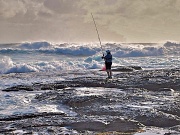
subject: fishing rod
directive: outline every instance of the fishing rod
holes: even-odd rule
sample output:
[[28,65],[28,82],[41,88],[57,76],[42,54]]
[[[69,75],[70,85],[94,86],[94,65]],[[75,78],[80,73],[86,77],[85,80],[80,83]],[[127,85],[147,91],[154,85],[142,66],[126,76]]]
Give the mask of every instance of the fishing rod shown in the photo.
[[101,48],[101,50],[104,57],[104,55],[103,50],[100,38],[98,30],[96,25],[95,20],[92,13],[91,14],[92,18],[95,26],[98,37]]

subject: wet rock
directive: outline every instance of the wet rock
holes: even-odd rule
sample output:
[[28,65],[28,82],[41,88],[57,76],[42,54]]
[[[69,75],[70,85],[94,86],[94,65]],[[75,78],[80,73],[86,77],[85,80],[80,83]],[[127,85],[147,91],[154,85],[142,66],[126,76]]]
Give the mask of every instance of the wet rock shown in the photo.
[[157,90],[159,91],[163,91],[170,92],[174,92],[174,90],[170,88],[161,88]]
[[133,72],[135,70],[142,70],[142,67],[136,66],[114,66],[113,68],[112,66],[112,71],[117,72]]
[[150,126],[161,127],[170,127],[175,126],[180,124],[180,119],[176,118],[171,118],[164,116],[152,116],[154,117],[148,116],[150,117],[144,116],[139,116],[141,117],[137,117],[136,120],[137,120],[146,126]]
[[36,95],[35,99],[37,99],[39,101],[47,101],[63,103],[64,102],[76,94],[74,94],[75,90],[76,89],[70,89],[68,90],[63,90],[56,92],[58,91],[53,91],[45,92],[41,94]]
[[62,83],[58,84],[60,83],[51,83],[49,84],[42,84],[34,85],[33,87],[34,89],[45,90],[52,90],[63,89],[67,87],[67,85]]
[[[140,123],[146,126],[151,126],[171,129],[180,132],[179,128],[180,122],[180,92],[180,78],[179,80],[180,73],[178,69],[156,70],[150,70],[146,71],[133,69],[134,68],[130,66],[131,72],[123,72],[114,74],[114,77],[111,81],[105,82],[106,75],[99,77],[93,77],[95,76],[87,77],[81,76],[67,80],[44,84],[38,83],[31,86],[17,86],[6,89],[16,91],[30,89],[37,91],[41,90],[41,94],[36,95],[35,99],[32,99],[32,102],[38,104],[39,103],[43,104],[44,103],[56,105],[58,110],[59,109],[66,113],[37,113],[31,114],[11,115],[7,117],[1,115],[0,120],[0,133],[10,134],[15,130],[24,130],[28,133],[45,133],[47,132],[51,134],[60,133],[64,134],[62,128],[66,128],[65,131],[74,131],[78,134],[87,132],[92,134],[110,132],[128,133],[131,134],[136,132],[141,129],[142,125]],[[65,106],[65,108],[61,108],[61,105]],[[83,89],[78,89],[77,87],[81,87]],[[7,99],[12,98],[7,96]],[[87,130],[91,131],[93,132],[88,132]],[[131,121],[126,119],[131,119]]]
[[176,125],[178,126],[171,127],[170,130],[174,130],[180,132],[180,125]]
[[128,66],[136,70],[142,70],[142,67],[138,66]]
[[67,88],[69,87],[65,84],[56,84],[55,82],[54,88],[57,89],[62,89]]
[[166,133],[163,135],[171,135],[171,133]]
[[32,118],[42,117],[49,116],[53,116],[58,115],[65,116],[65,114],[61,112],[52,112],[48,113],[44,112],[43,113],[25,114],[17,115],[13,115],[1,118],[0,117],[0,121],[12,121],[25,119]]
[[161,111],[168,114],[172,114],[176,116],[180,117],[180,103],[177,103],[172,106],[160,109],[160,111]]
[[80,131],[84,131],[86,130],[91,131],[106,132],[113,131],[120,132],[124,132],[129,133],[127,132],[133,133],[131,132],[136,132],[141,128],[144,126],[138,122],[127,120],[116,119],[113,121],[111,121],[107,123],[108,124],[99,121],[95,121],[87,122],[89,121],[81,122],[72,123],[68,125],[66,125],[73,129]]
[[54,87],[53,86],[49,84],[50,85],[45,85],[41,86],[41,90],[54,90]]
[[27,91],[42,90],[55,90],[67,88],[67,85],[63,83],[58,84],[60,83],[53,83],[45,84],[35,83],[37,84],[33,84],[32,86],[23,85],[19,85],[4,89],[2,91],[10,92],[11,91],[20,91],[22,90]]
[[39,101],[50,100],[48,101],[53,100],[54,100],[58,97],[59,93],[58,92],[54,92],[50,91],[51,92],[45,92],[41,94],[36,95],[35,99],[37,99]]
[[7,133],[10,134],[9,132],[15,131],[17,129],[0,129],[0,133],[7,134]]
[[87,106],[95,102],[97,102],[97,100],[101,97],[97,96],[77,96],[75,97],[71,97],[73,98],[69,99],[66,101],[64,103],[69,106],[74,107],[78,107]]
[[17,86],[12,87],[2,90],[3,91],[9,92],[12,91],[18,91],[22,90],[27,91],[33,91],[33,90],[32,86],[29,86],[19,85]]
[[95,131],[101,131],[105,130],[106,126],[104,123],[97,121],[90,122],[88,121],[86,122],[79,122],[73,123],[66,125],[73,129],[80,131],[86,131],[84,130]]
[[112,71],[117,72],[130,72],[134,71],[134,68],[130,67],[116,67],[112,68]]
[[180,74],[179,70],[152,70],[144,71],[128,72],[126,71],[131,71],[135,70],[131,68],[125,68],[123,67],[119,69],[114,69],[119,71],[122,70],[127,72],[123,73],[125,72],[123,72],[119,74],[115,74],[113,80],[111,81],[105,81],[105,78],[84,77],[73,78],[72,80],[62,81],[57,83],[45,84],[35,84],[31,87],[32,86],[17,86],[5,89],[4,91],[9,91],[28,90],[56,90],[65,88],[70,87],[99,87],[118,88],[127,88],[132,87],[146,89],[151,91],[155,91],[164,89],[164,91],[167,91],[167,89],[172,89],[175,91],[180,91],[180,79],[177,78],[180,76]]

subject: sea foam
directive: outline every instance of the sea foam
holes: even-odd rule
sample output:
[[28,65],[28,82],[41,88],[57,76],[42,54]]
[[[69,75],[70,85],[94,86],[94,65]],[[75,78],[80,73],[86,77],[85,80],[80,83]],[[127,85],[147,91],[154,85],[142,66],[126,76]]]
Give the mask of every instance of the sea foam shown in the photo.
[[[169,42],[158,44],[152,43],[146,44],[114,43],[110,43],[102,44],[103,51],[97,43],[93,44],[70,44],[66,43],[60,44],[54,44],[47,42],[33,42],[31,43],[25,43],[13,45],[4,46],[0,46],[0,74],[15,73],[42,72],[56,71],[67,70],[81,69],[79,70],[96,69],[100,69],[104,66],[104,62],[101,58],[103,54],[106,54],[105,50],[111,50],[113,57],[113,66],[118,66],[135,65],[152,68],[158,67],[169,67],[172,63],[176,66],[178,66],[179,60],[178,56],[180,55],[180,44],[171,42]],[[146,57],[148,57],[148,62],[146,58]],[[176,56],[175,58],[172,56]],[[157,57],[163,57],[161,58]]]
[[4,56],[1,60],[0,58],[0,73],[3,74],[1,73],[6,73],[6,72],[8,68],[12,68],[13,66],[13,62],[10,57],[8,57]]
[[20,73],[33,72],[37,71],[37,69],[29,65],[25,64],[17,64],[13,63],[12,59],[9,57],[5,56],[1,59],[0,60],[0,72],[1,74],[16,73]]

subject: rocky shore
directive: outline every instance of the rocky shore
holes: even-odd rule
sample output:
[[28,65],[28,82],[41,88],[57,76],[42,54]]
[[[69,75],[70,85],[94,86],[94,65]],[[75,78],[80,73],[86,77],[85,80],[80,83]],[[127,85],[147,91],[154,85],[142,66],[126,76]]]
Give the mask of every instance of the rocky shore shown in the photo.
[[[107,81],[104,76],[100,76],[101,74],[94,72],[89,76],[85,76],[86,72],[72,72],[69,74],[76,74],[76,77],[67,78],[68,74],[58,74],[59,76],[63,76],[68,79],[51,83],[34,83],[31,85],[19,85],[1,90],[6,93],[15,92],[21,92],[42,91],[42,94],[37,94],[31,102],[54,104],[60,107],[57,112],[42,112],[22,114],[17,114],[5,116],[0,116],[0,134],[46,134],[113,134],[126,134],[131,135],[146,132],[146,128],[154,127],[166,130],[163,134],[176,135],[180,134],[180,68],[173,69],[143,70],[139,67],[116,67],[113,69],[114,73],[114,78]],[[60,110],[61,106],[65,107],[67,111]]]

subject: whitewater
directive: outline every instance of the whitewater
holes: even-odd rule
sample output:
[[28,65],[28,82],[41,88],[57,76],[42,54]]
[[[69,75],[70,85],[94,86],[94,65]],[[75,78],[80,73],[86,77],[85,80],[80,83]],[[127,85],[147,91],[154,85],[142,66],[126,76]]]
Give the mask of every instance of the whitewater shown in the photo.
[[103,53],[100,48],[100,47],[97,43],[83,44],[69,44],[71,43],[54,44],[46,42],[31,42],[33,43],[10,44],[0,44],[0,74],[17,73],[40,72],[46,72],[68,70],[72,70],[77,69],[82,70],[97,69],[101,69],[104,62],[101,58],[102,57],[102,53],[106,54],[105,51],[110,50],[113,56],[113,66],[140,66],[144,69],[172,68],[179,67],[180,61],[179,56],[180,58],[180,44],[175,43],[171,42],[161,43],[144,43],[146,44],[140,43],[128,43],[103,43]]
[[[107,77],[106,72],[101,71],[104,66],[104,62],[102,58],[102,54],[106,54],[106,50],[110,50],[113,57],[113,61],[112,68],[120,67],[136,66],[142,68],[142,72],[123,73],[113,72],[113,78],[117,78],[116,82],[122,82],[126,87],[125,83],[129,82],[133,88],[123,89],[119,89],[118,87],[110,88],[109,89],[99,83],[97,88],[86,87],[82,84],[68,89],[63,93],[65,98],[69,90],[76,94],[71,97],[76,102],[76,96],[83,100],[87,98],[93,98],[97,96],[99,98],[107,94],[107,99],[102,98],[104,100],[111,99],[108,101],[120,100],[119,96],[133,95],[137,100],[142,99],[138,96],[146,97],[147,92],[149,95],[150,101],[143,102],[132,100],[132,103],[128,104],[129,100],[125,103],[122,104],[123,100],[116,104],[106,105],[102,102],[102,106],[95,108],[97,110],[103,108],[102,110],[112,108],[117,111],[122,110],[133,119],[135,114],[132,112],[135,110],[152,110],[161,106],[161,104],[173,104],[175,101],[180,102],[178,98],[179,94],[175,93],[175,95],[157,95],[155,98],[154,92],[141,91],[140,86],[136,87],[135,81],[142,77],[141,75],[146,74],[143,78],[150,77],[150,79],[143,82],[144,83],[150,82],[151,83],[157,82],[164,83],[166,75],[165,71],[171,72],[171,69],[179,69],[180,65],[180,43],[167,41],[163,43],[103,43],[102,45],[103,51],[98,43],[52,43],[44,41],[40,42],[26,42],[22,43],[0,44],[0,90],[1,88],[0,97],[1,97],[0,102],[0,118],[3,119],[7,117],[17,117],[32,114],[34,115],[44,113],[65,113],[67,116],[79,119],[76,107],[62,104],[59,98],[53,98],[62,92],[61,89],[57,92],[50,88],[51,84],[57,84],[65,81],[69,86],[69,82],[82,82],[87,80],[90,78],[92,85],[97,85],[96,81],[101,81],[104,83],[103,79]],[[163,134],[169,132],[169,129],[147,127],[145,130],[147,135],[154,134],[152,135]],[[63,133],[78,134],[77,130],[70,130],[66,128],[62,129]],[[13,130],[13,133],[22,134],[27,132],[20,129]],[[108,119],[101,115],[96,119],[104,121]],[[2,91],[8,89],[12,90],[17,88],[19,90],[17,91],[10,92]],[[114,117],[109,114],[114,113],[109,110],[108,118],[114,120]],[[90,122],[98,116],[92,116],[88,118]],[[28,91],[20,91],[21,86]],[[41,134],[47,134],[47,130],[43,130]],[[46,87],[43,89],[35,91],[40,87]],[[159,78],[161,71],[164,76]],[[135,90],[137,89],[137,93],[131,91],[131,89]],[[45,100],[43,101],[37,101],[38,98]],[[90,108],[85,108],[85,112]],[[9,125],[5,128],[9,130]],[[97,105],[99,104],[99,100],[97,100]],[[130,80],[134,77],[134,81]],[[137,133],[137,135],[141,135],[141,133]],[[160,101],[153,101],[156,99]],[[167,79],[168,82],[171,79]]]
[[[37,74],[56,74],[59,72],[66,72],[74,70],[85,72],[88,72],[96,70],[101,70],[104,66],[104,62],[102,59],[102,54],[106,54],[106,50],[110,50],[113,56],[113,67],[118,66],[139,66],[146,70],[151,69],[172,68],[176,68],[180,66],[180,44],[172,42],[158,43],[106,43],[102,44],[103,51],[98,43],[81,43],[77,44],[73,43],[64,43],[58,44],[46,42],[24,42],[26,43],[6,44],[0,44],[0,74],[25,73],[30,73],[35,72],[36,77],[25,82],[25,79],[21,81],[13,80],[13,77],[9,83],[3,81],[0,85],[0,89],[1,88],[9,87],[18,84],[15,82],[22,83],[27,83],[43,81],[49,81],[48,78],[37,78]],[[51,79],[52,82],[60,78],[56,78],[53,80]]]

